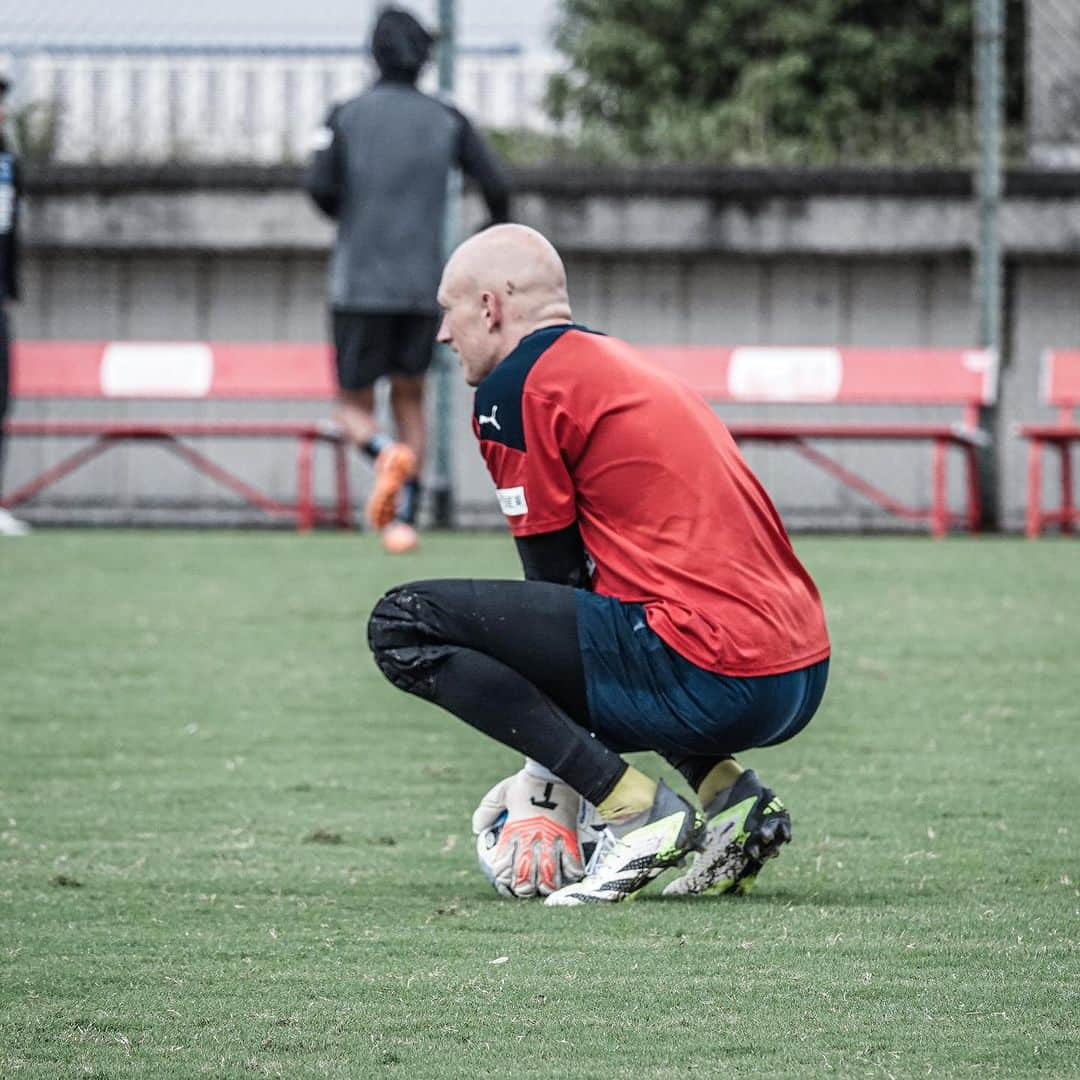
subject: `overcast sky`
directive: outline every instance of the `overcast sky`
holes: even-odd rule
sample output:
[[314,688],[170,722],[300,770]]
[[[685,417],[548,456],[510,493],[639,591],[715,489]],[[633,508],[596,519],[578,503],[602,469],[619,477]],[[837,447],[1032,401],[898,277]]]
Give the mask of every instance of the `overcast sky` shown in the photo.
[[[339,43],[343,39],[365,39],[380,0],[145,0],[0,0],[0,46],[52,43],[139,44],[246,43],[275,44]],[[457,0],[459,40],[462,44],[519,44],[534,48],[543,47],[559,0]],[[438,0],[418,0],[400,3],[434,25]]]

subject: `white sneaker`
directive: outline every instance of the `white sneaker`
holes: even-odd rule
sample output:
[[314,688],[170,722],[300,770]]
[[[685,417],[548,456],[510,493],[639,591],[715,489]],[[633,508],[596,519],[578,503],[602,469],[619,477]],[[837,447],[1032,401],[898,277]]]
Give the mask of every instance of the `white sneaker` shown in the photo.
[[27,523],[17,518],[0,506],[0,536],[8,536],[12,537],[23,536],[29,533],[31,529]]
[[648,820],[642,825],[617,838],[609,830],[596,849],[583,879],[548,896],[545,903],[551,906],[576,906],[592,903],[621,901],[631,896],[668,868],[680,862],[696,844],[704,828],[704,820],[687,802],[660,782]]

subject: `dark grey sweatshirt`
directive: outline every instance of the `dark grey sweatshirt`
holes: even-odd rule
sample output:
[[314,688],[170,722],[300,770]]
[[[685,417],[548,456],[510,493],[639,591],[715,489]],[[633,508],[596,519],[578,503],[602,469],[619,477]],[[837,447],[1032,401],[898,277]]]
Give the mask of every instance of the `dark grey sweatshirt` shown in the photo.
[[494,223],[508,218],[509,186],[497,159],[463,114],[403,81],[382,80],[366,92],[331,110],[308,170],[305,186],[318,206],[338,222],[338,232],[329,272],[329,300],[334,310],[437,314],[436,292],[443,262],[442,244],[448,175],[456,164],[479,185]]

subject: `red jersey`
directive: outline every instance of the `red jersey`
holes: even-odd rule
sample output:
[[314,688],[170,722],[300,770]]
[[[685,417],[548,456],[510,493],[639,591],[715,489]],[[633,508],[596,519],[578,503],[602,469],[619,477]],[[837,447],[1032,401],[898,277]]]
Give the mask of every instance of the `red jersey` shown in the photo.
[[477,387],[473,427],[513,535],[528,536],[564,529],[576,521],[594,568],[592,587],[595,592],[645,606],[650,627],[679,654],[705,670],[735,676],[762,676],[804,668],[830,655],[821,599],[812,580],[797,558],[774,506],[745,462],[728,430],[700,397],[673,376],[645,362],[623,341],[568,324],[534,331]]

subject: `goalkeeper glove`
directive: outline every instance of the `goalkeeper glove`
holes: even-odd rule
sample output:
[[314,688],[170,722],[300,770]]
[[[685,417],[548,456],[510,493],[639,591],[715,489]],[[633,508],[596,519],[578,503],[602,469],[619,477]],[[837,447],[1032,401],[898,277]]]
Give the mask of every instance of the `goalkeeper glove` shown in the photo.
[[525,768],[495,785],[484,797],[473,816],[472,827],[477,837],[477,852],[482,870],[500,895],[517,897],[546,896],[564,886],[578,882],[585,874],[578,834],[578,826],[581,798],[572,788],[529,762]]

